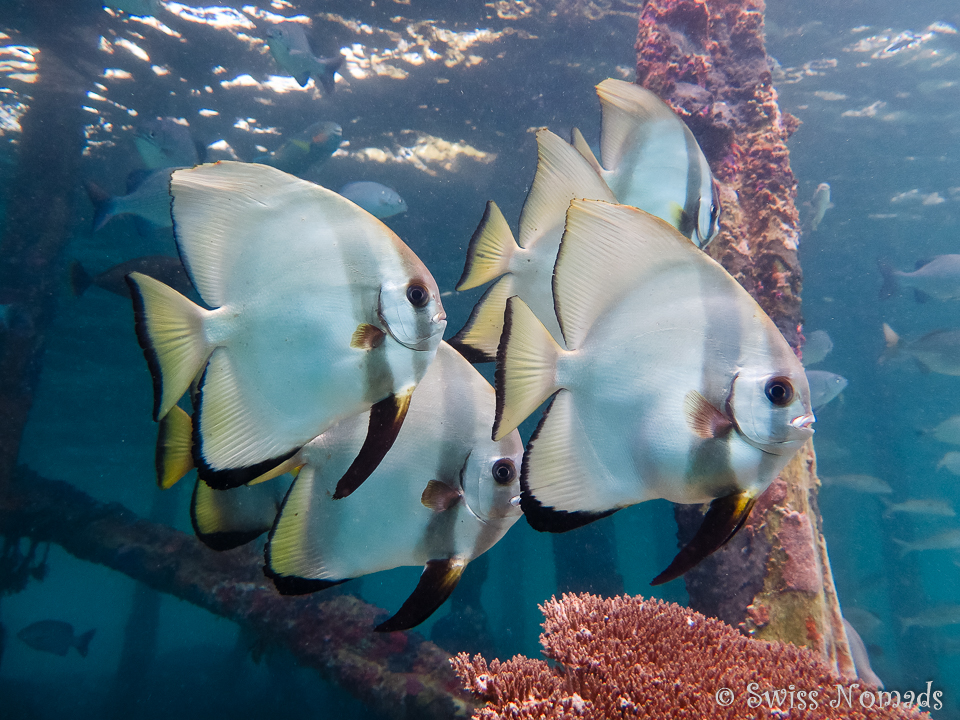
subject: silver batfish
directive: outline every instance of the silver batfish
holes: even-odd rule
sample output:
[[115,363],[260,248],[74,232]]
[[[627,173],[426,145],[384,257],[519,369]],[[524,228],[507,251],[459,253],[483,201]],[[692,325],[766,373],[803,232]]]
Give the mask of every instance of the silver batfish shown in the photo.
[[494,388],[461,356],[444,342],[411,400],[408,417],[384,461],[348,500],[331,499],[338,479],[364,440],[366,417],[346,419],[303,448],[286,466],[303,465],[286,499],[267,546],[268,569],[281,593],[291,594],[310,592],[356,577],[401,566],[425,566],[418,585],[396,614],[376,628],[380,632],[413,628],[434,612],[452,592],[467,564],[494,545],[519,518],[519,470],[523,449],[519,434],[513,430],[496,443],[489,438],[495,407]]
[[136,273],[130,275],[138,336],[155,382],[154,419],[163,418],[197,377],[193,455],[201,478],[217,490],[242,485],[290,457],[302,446],[340,420],[373,408],[367,441],[337,492],[346,496],[375,468],[397,435],[414,388],[432,361],[447,321],[434,279],[416,255],[386,226],[338,194],[263,165],[223,162],[175,172],[171,178],[172,212],[180,256],[200,296],[212,310],[206,310],[156,280]]
[[571,529],[636,503],[660,497],[678,503],[713,503],[698,533],[654,583],[658,584],[679,576],[728,540],[744,522],[755,501],[813,432],[809,388],[801,364],[779,331],[748,293],[719,265],[660,219],[633,208],[594,201],[572,202],[554,274],[554,299],[567,350],[562,348],[518,297],[508,300],[496,371],[497,407],[495,439],[512,430],[548,398],[552,400],[526,450],[522,474],[522,508],[534,529],[559,532]]
[[601,165],[578,130],[573,131],[573,143],[606,182],[619,203],[633,206],[651,213],[670,223],[699,247],[705,247],[718,232],[720,210],[719,187],[695,138],[681,118],[654,93],[638,85],[610,78],[596,86],[602,109],[601,140]]

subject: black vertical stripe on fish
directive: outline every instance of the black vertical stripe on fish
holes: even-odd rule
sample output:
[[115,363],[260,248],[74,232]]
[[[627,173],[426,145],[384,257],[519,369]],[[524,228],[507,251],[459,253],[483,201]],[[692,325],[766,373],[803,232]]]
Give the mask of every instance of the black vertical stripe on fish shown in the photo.
[[190,506],[190,514],[192,526],[198,539],[208,547],[219,552],[233,549],[251,542],[269,528],[243,531],[219,531],[211,533],[202,531],[197,518],[196,509],[200,485],[203,481],[198,478],[193,491]]
[[679,577],[694,567],[729,541],[744,524],[756,501],[755,497],[745,491],[719,498],[712,501],[700,527],[692,540],[684,546],[666,569],[650,582],[652,586],[663,584]]
[[441,606],[454,590],[461,577],[467,563],[460,558],[453,558],[430,560],[425,564],[423,572],[414,591],[403,604],[396,614],[376,627],[375,632],[390,632],[406,630],[420,624]]
[[371,407],[367,434],[356,458],[338,482],[333,498],[342,499],[353,493],[369,476],[377,467],[396,439],[407,413],[414,388],[411,387],[377,402]]
[[696,140],[685,124],[683,130],[687,162],[687,181],[686,194],[683,209],[683,215],[679,230],[685,237],[692,238],[698,227],[701,196],[702,170],[699,160],[701,152]]

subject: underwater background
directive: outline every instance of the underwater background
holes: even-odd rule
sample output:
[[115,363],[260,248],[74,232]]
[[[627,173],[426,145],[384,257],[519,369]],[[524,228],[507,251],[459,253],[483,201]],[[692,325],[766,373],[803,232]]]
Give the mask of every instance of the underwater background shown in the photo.
[[[572,0],[513,2],[286,2],[261,5],[69,2],[7,2],[0,7],[0,198],[7,205],[17,164],[19,120],[31,105],[39,38],[55,37],[43,23],[71,28],[58,54],[83,80],[84,145],[80,177],[121,195],[129,172],[143,166],[133,140],[142,121],[158,117],[183,118],[198,145],[251,161],[318,120],[342,126],[344,146],[301,176],[334,189],[355,181],[374,181],[398,190],[408,210],[385,221],[428,265],[443,293],[451,333],[463,325],[482,290],[455,292],[468,242],[490,198],[510,222],[518,217],[536,166],[535,129],[545,126],[564,137],[576,126],[595,144],[601,118],[593,86],[607,77],[634,80],[638,3]],[[956,301],[918,303],[907,290],[881,301],[878,259],[902,270],[956,248],[960,210],[960,9],[948,2],[773,2],[766,6],[766,40],[781,108],[803,122],[788,143],[800,202],[809,201],[819,183],[830,183],[833,206],[802,242],[804,333],[827,331],[834,349],[818,366],[849,380],[841,396],[817,412],[815,447],[823,486],[819,505],[841,606],[868,646],[872,667],[888,688],[933,686],[943,691],[944,706],[933,718],[960,718],[960,550],[901,551],[895,539],[910,542],[959,527],[956,517],[886,512],[881,496],[828,481],[850,474],[870,475],[889,483],[892,502],[921,497],[960,506],[960,479],[939,462],[952,448],[927,432],[960,410],[960,378],[923,371],[904,356],[882,362],[884,321],[909,340],[939,328],[960,327]],[[131,612],[141,588],[121,573],[75,559],[55,545],[49,548],[46,577],[0,599],[0,619],[7,632],[0,670],[0,718],[140,716],[377,717],[263,638],[246,637],[234,624],[172,597],[159,595],[158,625],[139,627]],[[96,287],[75,298],[67,278],[75,260],[93,274],[141,255],[176,254],[172,236],[120,217],[93,233],[93,207],[78,183],[72,235],[62,259],[63,277],[18,461],[44,477],[66,481],[101,501],[119,503],[140,515],[190,532],[190,480],[162,493],[155,486],[152,382],[135,335],[130,302]],[[537,657],[541,617],[537,604],[562,591],[625,592],[687,602],[682,581],[651,589],[648,583],[676,554],[676,525],[670,503],[653,500],[561,537],[534,532],[522,519],[487,555],[471,564],[453,598],[416,630],[448,650]],[[345,55],[335,93],[327,95],[311,81],[304,89],[275,65],[262,40],[276,16],[311,19],[307,32],[315,55]],[[97,628],[87,657],[41,653],[15,638],[20,629],[45,618],[70,622],[78,633]],[[417,582],[421,567],[380,572],[341,586],[380,608],[396,608]],[[143,655],[135,691],[116,682],[125,632],[156,636],[156,647]],[[901,620],[941,607],[944,622],[902,630]],[[16,308],[5,313],[6,342],[17,341]],[[525,439],[537,424],[531,419],[520,428]]]

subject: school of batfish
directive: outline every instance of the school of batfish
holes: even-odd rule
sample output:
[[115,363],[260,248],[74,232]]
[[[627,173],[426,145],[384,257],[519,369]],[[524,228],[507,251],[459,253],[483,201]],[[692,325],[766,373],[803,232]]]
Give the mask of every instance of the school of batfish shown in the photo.
[[[268,533],[265,571],[282,594],[310,593],[360,576],[401,566],[424,566],[419,582],[401,608],[375,630],[398,631],[423,623],[450,595],[468,563],[495,545],[523,513],[537,531],[565,532],[637,503],[661,497],[675,503],[711,503],[700,529],[653,584],[674,580],[729,540],[745,521],[756,500],[814,431],[810,389],[803,366],[771,320],[724,268],[701,251],[719,231],[719,189],[696,139],[679,117],[647,89],[610,78],[597,86],[602,112],[599,160],[577,129],[570,144],[546,129],[537,132],[538,166],[515,235],[492,200],[471,240],[459,290],[490,284],[462,330],[445,343],[446,318],[436,281],[412,250],[375,216],[348,198],[265,164],[226,161],[164,170],[154,178],[168,183],[163,203],[150,193],[150,222],[168,222],[153,210],[166,204],[185,272],[206,308],[144,272],[127,273],[137,334],[154,380],[158,484],[166,489],[196,467],[191,516],[198,537],[215,550],[231,549]],[[299,74],[330,72],[325,64],[280,35],[271,40],[286,63],[304,57]],[[525,449],[517,427],[548,401]],[[494,389],[470,363],[496,361]],[[100,221],[131,208],[135,198],[103,206]],[[78,283],[109,282],[76,271]]]

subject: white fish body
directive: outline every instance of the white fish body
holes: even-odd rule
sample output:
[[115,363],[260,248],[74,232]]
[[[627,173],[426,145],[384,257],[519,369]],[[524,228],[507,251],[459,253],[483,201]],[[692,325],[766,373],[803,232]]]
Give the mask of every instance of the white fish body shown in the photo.
[[843,624],[847,634],[851,655],[854,662],[855,668],[859,679],[878,689],[884,689],[884,684],[872,669],[866,647],[860,636],[846,618],[843,618]]
[[941,442],[956,445],[960,445],[960,415],[954,415],[937,425],[931,432],[934,438]]
[[813,432],[809,390],[801,364],[776,327],[737,282],[720,266],[659,219],[633,208],[592,201],[572,202],[553,280],[555,303],[567,350],[557,345],[529,309],[514,297],[508,303],[497,369],[498,411],[495,438],[514,428],[545,400],[555,394],[524,457],[522,506],[530,524],[540,530],[567,530],[629,505],[658,497],[684,504],[714,500],[725,521],[743,521],[754,501]]
[[613,194],[577,150],[547,129],[537,132],[538,154],[537,170],[520,218],[518,246],[505,219],[495,203],[489,202],[483,218],[470,243],[466,267],[457,287],[460,291],[472,288],[499,277],[477,304],[467,324],[450,342],[475,362],[492,361],[495,357],[502,329],[504,308],[508,297],[518,295],[545,324],[556,341],[562,344],[563,340],[553,307],[552,277],[569,205],[574,198],[615,201]]
[[339,194],[353,202],[379,219],[383,219],[407,212],[407,205],[403,198],[393,189],[379,183],[370,181],[360,181],[347,184],[340,188]]
[[574,141],[581,153],[593,164],[620,203],[644,210],[672,224],[698,247],[705,247],[718,232],[720,208],[718,187],[710,170],[709,165],[692,133],[680,117],[652,92],[638,85],[615,79],[606,79],[596,87],[602,108],[601,147],[601,164],[597,163],[582,136],[575,132]]
[[956,513],[950,504],[942,500],[934,499],[910,499],[897,503],[893,503],[884,499],[886,507],[884,514],[885,519],[891,517],[895,514],[904,514],[931,517],[955,517]]
[[869,494],[889,494],[894,491],[887,482],[874,476],[859,474],[843,474],[832,476],[819,476],[825,486],[832,487],[840,487]]
[[829,183],[820,183],[815,190],[810,204],[811,208],[811,213],[809,221],[809,227],[811,232],[816,232],[824,217],[827,210],[835,207],[831,202],[831,189]]
[[953,549],[960,548],[960,529],[951,529],[914,541],[904,541],[895,537],[892,540],[900,546],[900,556],[901,558],[912,552],[935,550]]
[[840,375],[824,371],[814,370],[805,370],[810,390],[811,407],[815,411],[838,397],[848,384],[847,379]]
[[956,451],[951,451],[946,453],[945,453],[938,463],[937,470],[945,468],[954,475],[960,475],[960,452]]
[[[496,443],[489,438],[496,403],[492,386],[461,356],[444,342],[411,400],[409,413],[398,437],[382,464],[348,500],[331,500],[332,489],[364,439],[365,416],[346,419],[303,448],[288,464],[304,464],[285,502],[272,534],[267,553],[269,568],[282,592],[312,591],[343,580],[402,566],[426,566],[425,574],[410,601],[408,620],[422,621],[449,594],[466,564],[494,545],[519,517],[519,470],[523,447],[516,431]],[[450,585],[445,589],[425,586],[437,571]]]
[[179,251],[195,288],[212,310],[204,310],[161,283],[141,275],[131,274],[139,337],[155,379],[155,419],[163,418],[202,370],[194,419],[200,476],[217,489],[240,485],[270,469],[339,420],[373,408],[385,414],[394,437],[413,389],[432,361],[446,322],[435,281],[414,253],[381,223],[335,193],[263,165],[223,162],[174,172],[171,182],[172,208]]
[[881,262],[880,267],[884,280],[880,293],[881,298],[889,297],[902,288],[914,289],[918,300],[923,301],[930,297],[943,301],[960,299],[960,254],[944,254],[936,256],[910,273],[896,270]]

